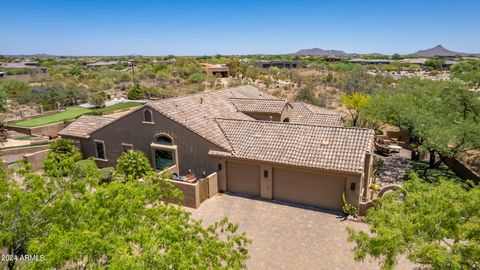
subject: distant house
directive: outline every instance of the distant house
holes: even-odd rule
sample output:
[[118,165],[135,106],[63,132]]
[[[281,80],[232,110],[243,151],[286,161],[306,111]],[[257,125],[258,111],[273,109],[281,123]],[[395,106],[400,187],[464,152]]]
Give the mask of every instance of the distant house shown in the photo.
[[363,197],[368,197],[372,166],[373,130],[343,127],[341,114],[305,103],[280,100],[251,86],[242,86],[223,90],[161,100],[151,102],[119,118],[111,118],[107,116],[82,116],[59,133],[63,137],[71,138],[76,141],[85,157],[94,157],[100,167],[114,166],[122,152],[134,149],[145,153],[156,170],[160,171],[166,168],[174,168],[181,175],[192,173],[199,176],[217,173],[220,191],[237,193],[269,199],[292,202],[340,211],[342,207],[341,195],[345,192],[348,202],[358,206]]
[[97,61],[99,62],[87,63],[86,66],[89,67],[101,67],[117,65],[117,64],[121,62],[117,61]]
[[298,68],[300,67],[300,63],[295,61],[259,61],[258,60],[257,65],[259,68],[268,68],[272,67],[283,68]]
[[385,59],[369,59],[356,58],[346,61],[350,63],[367,64],[389,64],[393,62],[397,62],[395,60]]
[[218,76],[223,77],[229,77],[230,75],[230,68],[226,65],[222,64],[218,64],[202,63],[202,65],[206,70],[208,75]]
[[3,78],[4,77],[6,73],[4,72],[0,72],[0,78]]

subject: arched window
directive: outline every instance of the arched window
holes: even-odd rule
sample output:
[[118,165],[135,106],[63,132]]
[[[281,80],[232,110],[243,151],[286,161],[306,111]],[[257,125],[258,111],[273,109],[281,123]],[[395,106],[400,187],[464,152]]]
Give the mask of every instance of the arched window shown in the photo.
[[170,136],[166,135],[160,135],[156,137],[155,143],[160,144],[165,144],[169,145],[173,144],[173,140]]
[[152,113],[150,110],[144,110],[144,122],[153,122]]

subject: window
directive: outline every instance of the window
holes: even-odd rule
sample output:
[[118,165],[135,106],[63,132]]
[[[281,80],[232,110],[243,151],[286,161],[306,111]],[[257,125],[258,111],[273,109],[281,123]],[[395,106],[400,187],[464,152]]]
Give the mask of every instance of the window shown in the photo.
[[144,110],[144,122],[149,122],[149,123],[153,122],[152,112],[149,110]]
[[173,144],[173,142],[172,138],[166,135],[161,135],[156,138],[156,143],[161,144],[165,144],[169,145]]
[[131,144],[126,144],[122,143],[122,148],[123,152],[126,152],[130,150],[133,150],[133,145]]
[[289,122],[290,121],[289,118],[286,118],[282,121],[285,122]]
[[106,158],[106,156],[105,145],[103,141],[95,141],[96,154],[96,158],[105,160]]
[[175,164],[174,159],[174,155],[173,150],[159,149],[155,149],[154,152],[155,162],[155,166],[156,170],[163,170],[172,166]]

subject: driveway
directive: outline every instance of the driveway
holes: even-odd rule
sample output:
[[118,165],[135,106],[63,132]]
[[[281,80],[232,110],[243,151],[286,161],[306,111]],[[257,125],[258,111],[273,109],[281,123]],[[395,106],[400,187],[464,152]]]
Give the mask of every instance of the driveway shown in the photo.
[[[321,211],[317,209],[300,207],[286,204],[242,197],[229,194],[220,194],[206,201],[197,209],[190,209],[193,218],[202,219],[204,225],[208,225],[227,216],[233,222],[239,224],[239,231],[246,231],[248,238],[252,239],[252,244],[248,246],[250,258],[247,264],[248,269],[380,269],[379,264],[371,260],[358,263],[354,261],[352,252],[353,244],[347,242],[347,235],[346,228],[350,227],[361,230],[367,230],[367,225],[361,222],[349,221],[342,221],[338,213]],[[403,259],[395,269],[412,269],[414,265]]]

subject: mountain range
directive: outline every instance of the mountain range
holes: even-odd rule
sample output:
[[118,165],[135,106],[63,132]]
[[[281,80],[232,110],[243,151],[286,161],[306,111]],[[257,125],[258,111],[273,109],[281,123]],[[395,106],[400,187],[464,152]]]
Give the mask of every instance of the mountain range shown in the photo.
[[[442,56],[470,56],[468,55],[480,56],[480,53],[471,53],[457,52],[449,50],[440,45],[435,46],[435,47],[423,50],[420,50],[416,52],[411,54],[406,55],[410,55],[423,57]],[[359,55],[382,55],[377,53],[359,54],[361,53],[347,53],[341,50],[326,50],[318,48],[311,49],[302,49],[293,54],[297,55],[308,56],[336,56]]]

